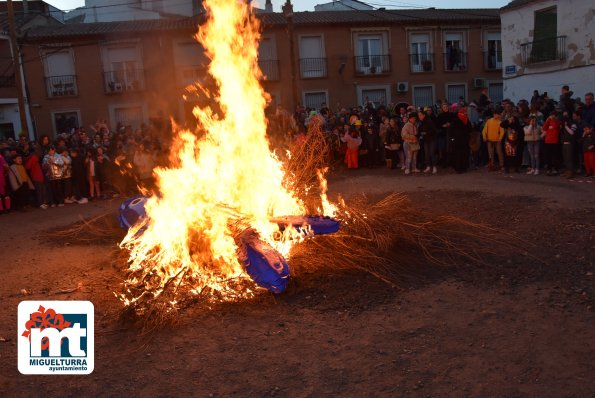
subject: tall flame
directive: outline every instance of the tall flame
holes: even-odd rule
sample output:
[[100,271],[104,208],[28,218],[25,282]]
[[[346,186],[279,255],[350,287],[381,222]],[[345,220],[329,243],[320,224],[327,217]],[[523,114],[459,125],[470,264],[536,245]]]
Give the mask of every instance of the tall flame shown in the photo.
[[[304,203],[284,186],[284,171],[281,163],[270,150],[266,135],[267,126],[264,111],[266,104],[266,94],[258,82],[261,74],[257,63],[259,24],[244,1],[208,0],[205,4],[209,17],[196,36],[205,49],[210,59],[209,72],[217,83],[218,92],[209,94],[220,111],[215,113],[213,107],[195,108],[194,112],[204,133],[199,137],[188,131],[180,131],[172,153],[172,167],[156,169],[158,194],[150,198],[146,206],[148,222],[131,229],[121,245],[130,251],[130,271],[141,271],[140,278],[162,286],[187,274],[193,275],[194,289],[201,290],[206,286],[221,292],[225,290],[225,281],[243,275],[242,268],[238,261],[232,227],[238,223],[244,223],[255,229],[265,241],[286,256],[295,240],[279,240],[279,226],[269,221],[273,217],[288,215],[304,215]],[[142,234],[138,232],[141,227],[147,228]],[[138,283],[138,279],[129,282]]]

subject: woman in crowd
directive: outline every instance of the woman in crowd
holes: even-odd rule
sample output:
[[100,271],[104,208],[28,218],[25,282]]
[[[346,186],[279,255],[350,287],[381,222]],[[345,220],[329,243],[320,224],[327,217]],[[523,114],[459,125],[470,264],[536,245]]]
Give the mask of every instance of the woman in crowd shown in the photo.
[[457,173],[462,173],[467,171],[469,167],[469,160],[470,152],[469,143],[472,127],[467,115],[467,109],[463,106],[458,109],[456,117],[452,118],[449,130],[449,136],[454,139],[453,146],[453,164],[454,168]]
[[540,142],[542,133],[540,125],[537,122],[537,116],[529,116],[529,124],[524,127],[524,136],[525,140],[528,150],[530,158],[530,166],[526,174],[530,174],[539,175],[540,148]]
[[418,138],[418,131],[416,125],[417,117],[416,113],[411,112],[408,116],[408,120],[403,127],[401,131],[401,135],[404,142],[403,146],[405,154],[405,174],[410,174],[411,170],[416,173],[421,171],[417,168],[417,156],[420,149],[420,146]]
[[7,178],[9,170],[9,166],[7,162],[2,154],[0,154],[0,214],[7,212],[11,210],[11,199],[8,190]]
[[429,117],[425,111],[420,111],[418,114],[420,124],[418,128],[419,134],[423,137],[424,143],[424,150],[426,166],[424,173],[429,173],[430,171],[435,175],[437,172],[437,130],[434,121]]

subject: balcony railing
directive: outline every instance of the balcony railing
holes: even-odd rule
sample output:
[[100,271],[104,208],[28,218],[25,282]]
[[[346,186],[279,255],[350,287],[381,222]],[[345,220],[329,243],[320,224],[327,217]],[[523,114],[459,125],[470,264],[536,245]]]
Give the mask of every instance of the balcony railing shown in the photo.
[[64,75],[60,76],[49,76],[45,77],[46,87],[48,97],[53,98],[57,97],[72,96],[76,96],[78,93],[77,86],[76,75]]
[[299,60],[300,64],[300,70],[302,78],[327,78],[327,62],[326,58],[302,58]]
[[413,73],[430,72],[434,71],[434,53],[415,53],[409,55],[410,59],[410,64],[411,72]]
[[467,71],[468,69],[467,56],[467,52],[462,51],[458,50],[447,51],[444,55],[444,71]]
[[355,70],[355,75],[383,75],[391,73],[391,59],[390,55],[368,55],[366,56],[354,56]]
[[258,64],[263,74],[263,80],[271,81],[275,80],[279,80],[279,60],[258,60]]
[[562,61],[566,59],[566,36],[557,36],[533,41],[529,43],[521,44],[521,52],[522,64],[523,66],[550,61]]
[[8,75],[4,76],[0,76],[0,87],[12,87],[16,86],[15,80],[15,76],[13,75]]
[[484,69],[492,71],[495,70],[502,70],[502,51],[486,51],[483,53],[484,57]]
[[114,93],[132,92],[137,91],[144,90],[145,86],[144,71],[143,69],[132,69],[128,70],[104,71],[104,86],[105,92],[109,94]]

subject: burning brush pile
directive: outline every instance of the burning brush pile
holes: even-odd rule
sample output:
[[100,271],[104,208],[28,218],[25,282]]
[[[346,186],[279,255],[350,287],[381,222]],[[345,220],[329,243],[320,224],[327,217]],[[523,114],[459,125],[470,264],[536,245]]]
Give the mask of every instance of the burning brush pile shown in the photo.
[[[366,198],[355,198],[349,206],[339,199],[333,204],[327,197],[324,165],[328,149],[323,135],[315,124],[310,128],[306,142],[282,154],[283,161],[270,149],[266,136],[267,124],[264,113],[268,98],[259,83],[261,73],[257,65],[259,26],[244,1],[208,0],[204,3],[209,17],[196,37],[206,50],[210,60],[209,73],[217,86],[217,93],[200,86],[195,88],[212,100],[213,107],[194,108],[199,132],[179,131],[173,145],[168,167],[155,169],[157,188],[153,196],[128,200],[122,207],[122,212],[133,211],[141,217],[120,216],[129,229],[120,246],[128,255],[128,277],[118,297],[136,314],[165,313],[194,300],[232,300],[254,295],[259,286],[278,293],[285,288],[290,274],[323,268],[362,268],[390,283],[391,274],[389,265],[394,261],[393,250],[397,242],[418,245],[431,259],[436,239],[430,239],[438,228],[444,231],[457,223],[447,220],[416,226],[395,222],[395,213],[404,199],[398,195],[391,195],[375,203],[369,203]],[[463,249],[459,252],[473,260],[475,252]]]

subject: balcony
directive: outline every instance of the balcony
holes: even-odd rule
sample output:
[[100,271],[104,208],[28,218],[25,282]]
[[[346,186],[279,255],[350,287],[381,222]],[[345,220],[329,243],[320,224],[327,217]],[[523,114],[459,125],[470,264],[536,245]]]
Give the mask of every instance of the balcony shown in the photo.
[[12,75],[10,75],[0,76],[0,87],[5,87],[3,88],[10,87],[15,87],[16,85],[15,78],[14,74]]
[[300,66],[301,77],[305,79],[310,78],[327,78],[327,62],[326,58],[302,58],[299,60]]
[[443,54],[444,58],[444,70],[450,72],[464,72],[468,70],[467,53],[463,51],[457,50],[452,50],[454,51],[449,51]]
[[434,71],[434,53],[415,53],[409,55],[410,61],[410,67],[411,73],[415,73],[432,72]]
[[258,63],[263,75],[262,80],[270,81],[274,81],[279,80],[279,60],[259,60]]
[[144,90],[145,86],[144,73],[144,69],[130,69],[128,70],[124,70],[108,71],[104,72],[104,89],[106,94],[113,94],[127,92],[132,92]]
[[522,66],[532,65],[534,64],[551,61],[564,61],[566,58],[566,44],[565,46],[566,36],[557,36],[533,41],[529,43],[521,44],[521,52]]
[[76,75],[64,75],[60,76],[51,76],[45,77],[46,88],[48,97],[52,98],[70,96],[74,96],[78,95],[77,84],[76,79]]
[[483,55],[484,61],[484,69],[487,71],[491,71],[502,70],[502,51],[484,51]]
[[390,74],[391,70],[391,55],[368,55],[366,56],[354,56],[355,70],[355,74],[358,76],[383,75]]

